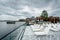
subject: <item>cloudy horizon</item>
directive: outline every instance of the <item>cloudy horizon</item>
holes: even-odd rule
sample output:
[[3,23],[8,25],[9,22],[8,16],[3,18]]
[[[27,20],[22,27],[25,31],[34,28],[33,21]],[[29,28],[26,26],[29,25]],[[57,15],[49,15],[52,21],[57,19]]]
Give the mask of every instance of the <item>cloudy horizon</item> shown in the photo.
[[40,16],[40,15],[43,10],[47,10],[47,11],[50,17],[51,15],[54,16],[59,16],[60,14],[60,7],[59,3],[60,5],[60,0],[0,0],[0,19],[4,19],[2,20],[7,19],[12,19],[13,17],[14,20],[17,19],[29,17],[34,16]]

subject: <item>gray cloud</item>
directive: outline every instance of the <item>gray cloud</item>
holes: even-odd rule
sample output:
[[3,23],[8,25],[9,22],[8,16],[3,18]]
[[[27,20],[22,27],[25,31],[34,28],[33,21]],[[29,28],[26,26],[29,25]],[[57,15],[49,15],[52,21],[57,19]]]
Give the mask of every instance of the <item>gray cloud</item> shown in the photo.
[[[60,11],[60,10],[58,10],[58,9],[60,9],[60,0],[0,0],[0,15],[4,15],[5,14],[5,15],[11,15],[11,16],[17,17],[17,16],[25,16],[25,17],[29,17],[33,15],[33,16],[35,15],[35,16],[41,14],[42,10],[45,10],[46,9],[48,11],[49,15],[55,15],[56,16],[55,14],[58,13],[57,15],[59,16],[60,15],[59,13],[60,13],[59,11]],[[27,8],[25,8],[27,6]],[[56,10],[54,11],[54,10]],[[57,10],[56,9],[57,9]],[[20,10],[20,11],[19,10]],[[40,12],[39,12],[40,11]],[[34,14],[34,15],[33,14]]]

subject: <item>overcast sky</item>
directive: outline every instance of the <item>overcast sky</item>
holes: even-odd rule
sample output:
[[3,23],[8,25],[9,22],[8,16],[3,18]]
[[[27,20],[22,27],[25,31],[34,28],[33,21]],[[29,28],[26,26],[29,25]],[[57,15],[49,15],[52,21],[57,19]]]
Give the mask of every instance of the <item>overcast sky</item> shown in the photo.
[[47,10],[47,11],[50,17],[50,15],[56,16],[60,16],[60,0],[0,0],[0,19],[9,19],[9,20],[13,18],[16,19],[24,18],[34,16],[40,16],[40,15],[43,10]]

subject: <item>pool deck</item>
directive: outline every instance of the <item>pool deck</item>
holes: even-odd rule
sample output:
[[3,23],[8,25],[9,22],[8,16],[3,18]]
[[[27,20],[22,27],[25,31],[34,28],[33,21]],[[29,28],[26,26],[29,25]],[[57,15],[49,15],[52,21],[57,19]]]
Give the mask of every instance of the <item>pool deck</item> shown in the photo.
[[35,33],[31,30],[30,26],[27,26],[25,31],[24,36],[22,40],[60,40],[60,31],[57,32],[51,31],[50,30],[48,35],[41,35],[37,36],[33,34]]

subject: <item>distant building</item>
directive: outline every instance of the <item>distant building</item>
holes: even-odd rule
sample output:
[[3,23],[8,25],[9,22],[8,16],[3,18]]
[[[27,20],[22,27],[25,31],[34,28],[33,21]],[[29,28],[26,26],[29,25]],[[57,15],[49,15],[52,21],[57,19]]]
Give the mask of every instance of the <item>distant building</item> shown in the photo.
[[36,20],[36,23],[44,21],[44,18],[42,17],[36,17],[35,22]]
[[20,22],[25,22],[27,20],[25,19],[19,19]]
[[33,16],[30,18],[33,20],[35,20],[35,17]]
[[48,17],[48,14],[46,10],[43,10],[41,16],[35,18],[33,15],[31,18],[26,18],[26,23],[30,24],[28,23],[33,23],[36,22],[34,23],[43,22],[48,22],[55,23],[60,22],[60,17],[54,17],[52,16]]
[[59,17],[55,17],[51,16],[49,18],[48,16],[48,21],[53,22],[51,23],[55,23],[59,22]]
[[26,18],[26,24],[29,25],[29,23],[31,20],[31,18]]

